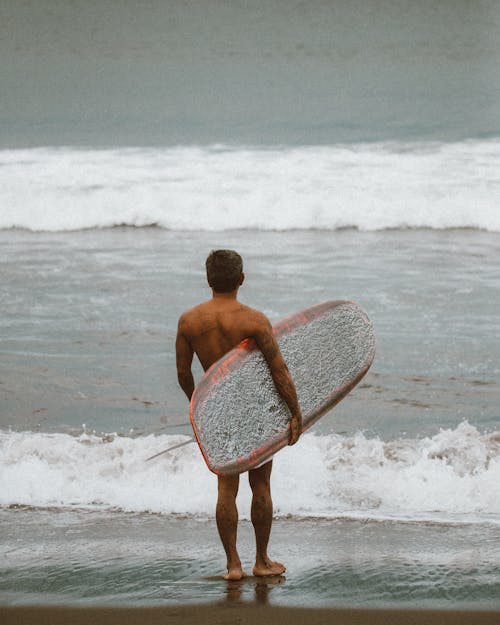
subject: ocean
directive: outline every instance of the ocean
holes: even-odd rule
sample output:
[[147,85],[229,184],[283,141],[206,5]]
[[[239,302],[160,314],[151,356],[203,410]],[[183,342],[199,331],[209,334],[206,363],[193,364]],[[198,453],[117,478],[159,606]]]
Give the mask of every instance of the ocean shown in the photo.
[[[0,44],[4,64],[0,77],[0,604],[153,605],[235,601],[266,602],[272,605],[465,608],[500,609],[500,386],[500,77],[500,12],[495,2],[231,2],[99,3],[45,1],[0,4],[1,22],[10,28]],[[192,442],[148,462],[150,456],[191,438],[187,402],[176,381],[174,345],[178,315],[210,295],[203,272],[206,254],[218,247],[236,248],[243,256],[246,276],[240,300],[265,312],[273,322],[301,308],[333,298],[358,301],[374,323],[377,339],[376,361],[359,385],[294,446],[276,454],[273,471],[274,521],[269,552],[288,566],[284,578],[228,584],[220,579],[225,564],[215,525],[216,480]],[[248,483],[243,477],[238,503],[241,517],[239,543],[244,566],[251,569],[253,546]]]

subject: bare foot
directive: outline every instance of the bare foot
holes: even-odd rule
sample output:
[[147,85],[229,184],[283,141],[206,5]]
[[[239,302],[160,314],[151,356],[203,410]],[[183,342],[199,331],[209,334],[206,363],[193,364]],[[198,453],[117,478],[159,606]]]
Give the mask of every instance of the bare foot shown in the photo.
[[232,568],[228,568],[228,572],[225,576],[224,574],[224,579],[228,581],[237,581],[242,579],[246,577],[246,575],[243,571],[240,565]]
[[286,569],[284,565],[278,562],[272,561],[268,559],[264,563],[260,563],[255,565],[252,573],[256,576],[267,576],[280,575],[284,573]]

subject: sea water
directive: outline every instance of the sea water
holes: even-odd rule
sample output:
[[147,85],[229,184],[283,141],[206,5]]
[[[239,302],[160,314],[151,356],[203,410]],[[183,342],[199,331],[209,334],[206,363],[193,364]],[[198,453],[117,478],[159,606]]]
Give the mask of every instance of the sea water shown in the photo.
[[[337,605],[498,606],[499,587],[500,473],[498,308],[500,304],[499,234],[471,229],[359,230],[185,232],[131,227],[67,232],[2,231],[2,406],[0,440],[2,595],[7,603],[126,602],[137,604],[268,597],[275,604]],[[293,447],[282,450],[274,460],[273,489],[275,519],[271,550],[289,566],[285,583],[228,589],[210,578],[223,572],[224,561],[215,528],[216,478],[206,467],[197,446],[190,443],[148,462],[146,458],[189,439],[188,404],[176,384],[174,343],[178,314],[209,295],[202,269],[207,251],[224,245],[242,251],[247,278],[240,295],[243,301],[261,309],[274,321],[309,304],[341,297],[358,301],[372,318],[377,334],[377,355],[371,370],[357,388]],[[238,501],[241,519],[240,548],[247,569],[251,564],[250,491],[244,477]],[[195,362],[196,379],[202,373]]]
[[[0,159],[0,599],[3,603],[154,604],[195,601],[258,600],[282,605],[500,607],[500,434],[499,421],[500,320],[500,150],[498,106],[498,13],[494,3],[381,3],[377,10],[361,3],[269,3],[269,9],[249,9],[248,3],[202,3],[189,13],[183,3],[149,3],[147,12],[48,1],[0,7],[15,36],[2,40],[5,64]],[[329,299],[351,299],[366,310],[376,329],[378,355],[360,385],[292,448],[283,449],[274,460],[272,483],[275,516],[270,553],[287,564],[285,579],[228,586],[219,579],[225,564],[214,521],[217,484],[193,442],[148,461],[160,451],[189,440],[188,404],[176,382],[174,343],[179,313],[209,296],[203,263],[211,248],[232,247],[244,256],[246,279],[239,296],[275,321],[297,310]],[[241,557],[250,570],[253,553],[249,486],[243,476],[239,497]]]

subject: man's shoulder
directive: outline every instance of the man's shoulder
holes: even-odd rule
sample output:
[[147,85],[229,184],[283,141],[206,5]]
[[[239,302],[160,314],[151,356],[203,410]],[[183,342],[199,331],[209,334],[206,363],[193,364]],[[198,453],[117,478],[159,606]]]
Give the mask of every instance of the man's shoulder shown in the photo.
[[251,315],[256,321],[263,322],[268,322],[268,319],[266,315],[261,311],[257,309],[253,308],[247,307],[250,316]]
[[179,328],[188,326],[195,322],[199,318],[203,311],[206,306],[207,302],[203,302],[190,308],[186,310],[180,315],[178,324]]
[[248,323],[255,327],[255,329],[262,329],[270,327],[270,323],[266,315],[261,311],[257,309],[244,305],[242,305],[242,312],[245,317],[248,321]]

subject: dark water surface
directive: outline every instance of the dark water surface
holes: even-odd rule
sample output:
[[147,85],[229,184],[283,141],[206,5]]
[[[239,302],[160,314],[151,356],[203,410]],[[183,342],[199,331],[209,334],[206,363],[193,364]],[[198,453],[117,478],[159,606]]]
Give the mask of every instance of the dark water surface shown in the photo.
[[286,0],[259,2],[205,0],[192,2],[149,0],[145,3],[91,0],[31,0],[23,2],[0,1],[0,39],[1,73],[0,143],[2,147],[49,145],[155,145],[223,143],[280,144],[328,144],[341,142],[410,139],[455,140],[496,135],[500,128],[500,5],[494,0],[427,0],[327,1],[290,2]]

